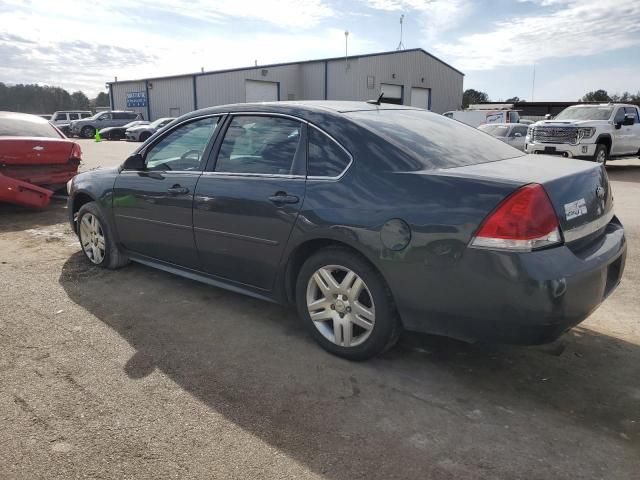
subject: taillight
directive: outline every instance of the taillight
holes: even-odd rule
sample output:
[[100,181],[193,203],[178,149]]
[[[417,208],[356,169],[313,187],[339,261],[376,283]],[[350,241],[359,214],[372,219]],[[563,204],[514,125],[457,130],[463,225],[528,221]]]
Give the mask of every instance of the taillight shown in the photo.
[[505,199],[482,223],[471,244],[476,247],[516,251],[529,251],[559,243],[562,241],[557,217],[548,195],[542,186],[538,184],[530,184],[522,187]]
[[82,159],[82,153],[80,145],[76,143],[73,143],[72,149],[71,151],[70,160],[80,162]]

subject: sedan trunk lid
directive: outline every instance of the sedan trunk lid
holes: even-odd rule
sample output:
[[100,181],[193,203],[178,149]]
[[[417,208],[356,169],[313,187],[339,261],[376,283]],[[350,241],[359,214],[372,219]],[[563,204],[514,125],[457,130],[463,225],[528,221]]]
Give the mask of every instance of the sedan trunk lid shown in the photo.
[[598,163],[540,155],[534,156],[522,156],[505,160],[441,170],[441,174],[469,177],[484,178],[513,184],[514,189],[530,183],[540,183],[547,192],[556,212],[565,241],[570,242],[583,238],[604,228],[613,216],[613,198],[606,170]]

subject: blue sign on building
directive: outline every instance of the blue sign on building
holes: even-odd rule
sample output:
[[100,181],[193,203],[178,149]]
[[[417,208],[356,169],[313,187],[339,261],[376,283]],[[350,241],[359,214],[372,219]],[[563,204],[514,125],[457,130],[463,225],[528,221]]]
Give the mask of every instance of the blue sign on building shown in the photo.
[[127,104],[127,108],[138,107],[147,107],[147,101],[146,92],[142,91],[142,92],[126,92]]

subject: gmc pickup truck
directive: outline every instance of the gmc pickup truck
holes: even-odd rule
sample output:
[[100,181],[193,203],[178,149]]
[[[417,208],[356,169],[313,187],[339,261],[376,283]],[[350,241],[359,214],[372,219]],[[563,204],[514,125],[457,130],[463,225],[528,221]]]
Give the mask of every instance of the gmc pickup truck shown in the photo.
[[608,103],[610,104],[590,104],[570,106],[561,112],[552,120],[539,121],[529,127],[525,141],[525,152],[535,154],[548,154],[589,159],[605,165],[608,160],[618,157],[633,155],[640,155],[640,110],[636,105]]

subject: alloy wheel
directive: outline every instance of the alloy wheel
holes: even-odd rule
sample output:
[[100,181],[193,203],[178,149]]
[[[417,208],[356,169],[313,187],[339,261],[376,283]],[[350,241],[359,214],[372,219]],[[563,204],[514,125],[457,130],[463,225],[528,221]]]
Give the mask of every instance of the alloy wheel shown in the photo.
[[605,162],[606,160],[606,150],[604,149],[600,149],[598,152],[596,159],[596,162],[601,164]]
[[369,289],[361,277],[351,270],[345,267],[336,265],[329,265],[318,269],[309,279],[306,294],[307,309],[315,327],[326,339],[339,346],[346,347],[355,347],[366,341],[372,333],[375,323],[375,305]]
[[90,213],[86,213],[82,218],[80,224],[80,240],[84,252],[91,262],[95,264],[99,264],[104,260],[106,250],[104,233],[100,222],[96,216]]

